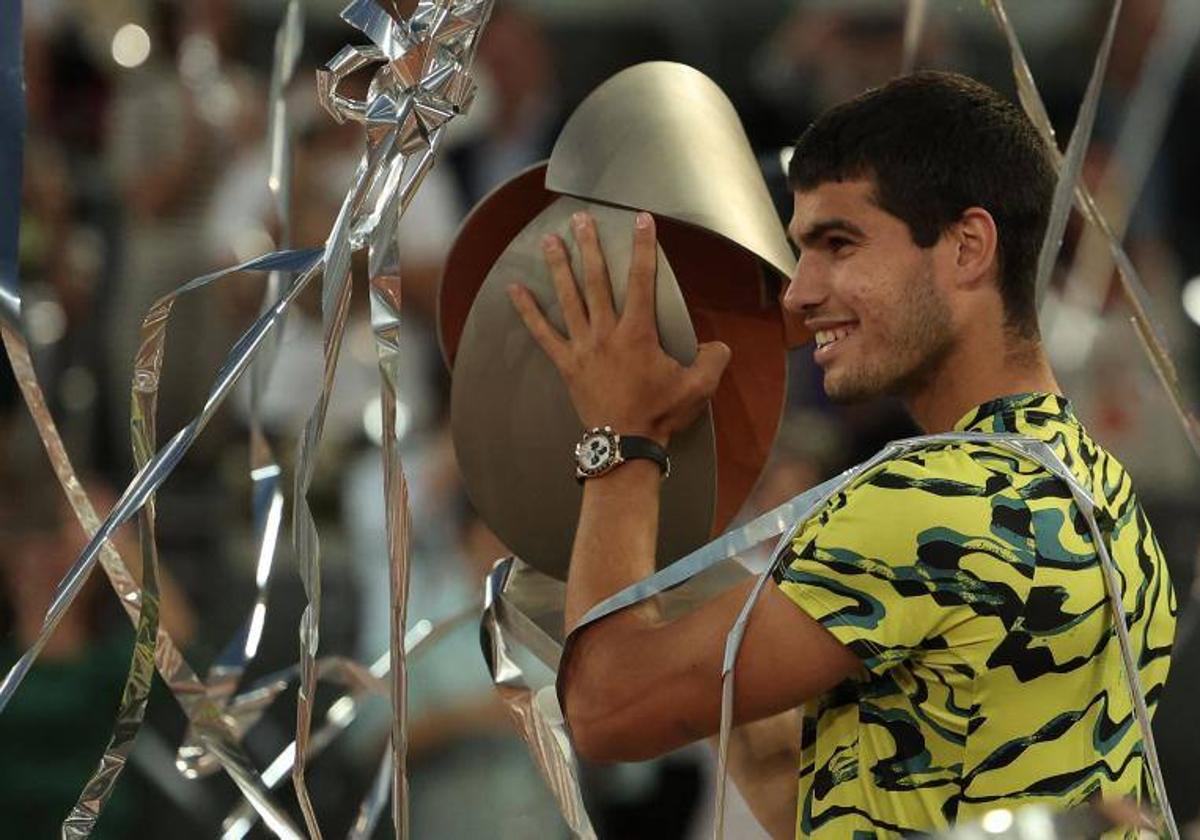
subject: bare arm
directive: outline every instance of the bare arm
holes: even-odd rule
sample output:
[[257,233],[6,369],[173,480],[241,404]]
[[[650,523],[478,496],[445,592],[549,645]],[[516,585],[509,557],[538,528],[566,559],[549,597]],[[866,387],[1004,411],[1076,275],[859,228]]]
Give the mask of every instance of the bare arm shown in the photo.
[[[510,291],[527,327],[563,375],[584,426],[612,425],[619,433],[647,435],[665,444],[672,433],[691,423],[714,392],[730,355],[723,344],[702,345],[694,364],[685,368],[664,353],[659,344],[653,306],[656,250],[652,221],[643,213],[636,228],[625,310],[618,319],[594,225],[586,216],[575,221],[575,235],[583,255],[586,308],[579,296],[563,244],[551,236],[545,249],[569,333],[563,338],[548,324],[528,291],[516,286]],[[578,751],[592,760],[636,760],[653,757],[718,731],[724,641],[749,592],[749,582],[727,592],[679,619],[665,623],[647,606],[623,610],[584,629],[563,666],[565,711]],[[567,582],[566,625],[571,629],[594,604],[654,572],[660,477],[656,465],[636,460],[587,483]],[[756,720],[785,711],[844,679],[859,667],[857,657],[770,584],[752,613],[738,662],[735,703],[736,720]]]

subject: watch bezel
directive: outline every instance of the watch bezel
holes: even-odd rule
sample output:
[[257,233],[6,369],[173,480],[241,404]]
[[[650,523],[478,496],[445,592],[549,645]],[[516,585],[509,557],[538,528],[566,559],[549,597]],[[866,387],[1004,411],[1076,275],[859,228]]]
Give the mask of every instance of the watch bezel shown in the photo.
[[[623,461],[620,450],[620,435],[610,426],[589,428],[585,431],[575,446],[576,479],[594,478],[605,474],[620,465]],[[610,450],[610,455],[603,464],[593,468],[585,466],[583,459],[583,447],[586,441],[597,436],[602,436],[608,439]]]

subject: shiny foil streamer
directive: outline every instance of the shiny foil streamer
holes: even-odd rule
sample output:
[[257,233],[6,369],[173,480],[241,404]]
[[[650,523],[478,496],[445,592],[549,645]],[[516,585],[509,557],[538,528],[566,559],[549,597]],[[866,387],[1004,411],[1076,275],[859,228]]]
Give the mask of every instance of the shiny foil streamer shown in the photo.
[[10,185],[0,195],[0,317],[9,327],[19,330],[21,301],[18,254],[25,115],[22,38],[22,0],[0,0],[0,20],[7,21],[0,34],[0,184]]
[[[1092,195],[1083,184],[1076,184],[1075,202],[1084,218],[1103,234],[1117,269],[1123,295],[1130,307],[1140,341],[1194,452],[1200,457],[1200,425],[1186,404],[1181,390],[1177,371],[1160,330],[1151,317],[1146,303],[1148,295],[1132,262],[1125,251],[1118,236],[1099,209]],[[1064,165],[1063,157],[1058,149],[1053,129],[1018,37],[1012,25],[1002,0],[987,0],[988,6],[1007,41],[1020,102],[1049,149],[1056,166],[1060,171]]]
[[[101,550],[119,527],[129,520],[152,496],[193,443],[248,365],[251,355],[288,305],[314,275],[319,252],[300,251],[273,255],[248,262],[234,268],[197,278],[159,301],[146,319],[144,339],[161,344],[165,320],[176,297],[240,270],[261,270],[287,266],[307,270],[269,312],[259,317],[228,354],[206,399],[201,413],[182,429],[140,469],[60,582],[36,640],[0,683],[0,712],[4,708],[93,569]],[[147,390],[158,387],[153,378],[160,360],[143,356],[148,363],[138,387]],[[52,419],[48,412],[38,417],[46,426],[53,426]]]
[[[252,362],[249,377],[249,438],[252,521],[258,550],[255,560],[255,598],[238,630],[221,651],[205,676],[206,693],[222,709],[236,690],[246,669],[255,657],[267,617],[268,594],[277,551],[284,499],[281,485],[282,471],[261,424],[261,404],[276,358],[282,330],[275,330],[268,336],[260,353]],[[298,0],[290,0],[276,34],[269,97],[267,145],[270,157],[268,185],[273,195],[282,248],[290,248],[291,212],[292,136],[287,114],[286,90],[293,78],[303,42],[303,17]],[[191,779],[207,774],[220,767],[189,730],[177,755],[178,768]],[[273,270],[268,275],[261,313],[277,299],[287,275]]]
[[506,558],[496,564],[486,580],[484,610],[481,623],[481,639],[483,654],[492,682],[547,785],[555,797],[561,813],[573,835],[581,840],[592,840],[596,835],[582,797],[578,764],[550,681],[538,682],[517,660],[512,647],[517,646],[534,652],[551,675],[557,669],[562,643],[543,630],[521,608],[506,602],[506,593],[515,574],[526,573],[534,586],[542,586],[535,602],[553,613],[556,604],[558,624],[561,628],[561,607],[565,591],[561,582],[532,570],[515,558]]
[[[27,345],[17,332],[3,324],[0,331],[18,383],[58,480],[74,513],[96,547],[89,562],[94,563],[97,550],[102,567],[132,622],[138,623],[142,604],[142,590],[108,540],[96,540],[96,534],[103,528],[111,532],[111,521],[101,522],[75,473],[47,406],[33,368]],[[298,837],[285,813],[271,803],[247,760],[233,744],[228,722],[207,699],[200,680],[166,632],[160,627],[150,651],[161,675],[191,722],[197,725],[204,743],[219,747],[222,764],[246,797],[281,837]],[[10,671],[7,697],[16,690],[21,678]],[[37,651],[52,631],[43,628]],[[56,624],[58,619],[49,615],[47,619]],[[73,577],[69,572],[64,584]],[[144,647],[137,652],[144,655]]]
[[[366,101],[358,103],[336,95],[336,78],[325,91],[327,107],[341,120],[345,115],[367,124],[368,148],[324,250],[281,251],[190,281],[156,303],[145,320],[134,385],[138,414],[134,437],[140,468],[103,523],[97,518],[72,469],[42,397],[25,344],[17,330],[4,324],[3,338],[21,387],[58,477],[90,539],[60,583],[37,638],[0,684],[0,711],[6,705],[99,559],[139,630],[131,673],[135,701],[143,681],[144,663],[153,659],[188,716],[197,753],[208,752],[230,775],[258,814],[279,837],[300,837],[237,746],[237,722],[260,709],[264,698],[251,691],[229,704],[233,714],[225,714],[164,632],[157,628],[155,589],[142,593],[109,543],[114,531],[149,504],[141,523],[148,570],[154,566],[152,497],[195,440],[282,319],[287,308],[322,270],[326,361],[323,388],[300,443],[297,474],[298,500],[294,538],[310,603],[301,625],[300,685],[295,780],[310,833],[319,836],[303,779],[313,689],[328,664],[315,659],[320,597],[316,531],[302,493],[311,481],[312,459],[319,440],[349,302],[349,264],[352,251],[394,235],[396,220],[386,214],[406,208],[430,165],[445,123],[468,107],[474,90],[468,70],[492,2],[421,2],[411,20],[399,25],[372,1],[352,2],[343,15],[382,42],[378,48],[349,48],[339,55],[364,63],[384,60]],[[166,327],[176,298],[246,269],[295,276],[228,352],[201,411],[160,450],[154,451],[153,409],[159,381]],[[291,8],[278,42],[277,62],[284,70],[295,61],[296,44],[286,36],[295,13]],[[122,719],[108,757],[132,742],[132,718]],[[121,762],[102,766],[97,783],[109,791]],[[5,287],[8,311],[20,311],[15,279]],[[83,799],[87,820],[99,801],[90,786]],[[407,156],[416,153],[419,162],[406,177]],[[3,158],[10,165],[20,150],[18,142]],[[402,739],[393,745],[393,755],[403,751]],[[280,181],[276,196],[286,194],[286,184]],[[267,521],[274,504],[265,505]],[[403,774],[401,760],[394,774]]]
[[[470,71],[481,31],[490,13],[493,0],[420,0],[410,18],[398,21],[374,0],[355,0],[341,16],[369,37],[373,46],[344,48],[317,76],[322,105],[340,122],[349,119],[363,124],[367,143],[352,188],[343,204],[326,245],[322,303],[325,357],[323,389],[307,422],[298,450],[293,513],[293,544],[308,601],[300,625],[301,654],[293,780],[310,835],[321,836],[305,781],[312,714],[321,601],[319,539],[307,500],[350,300],[350,254],[367,245],[373,322],[380,365],[384,412],[385,499],[392,602],[392,671],[394,718],[391,744],[393,771],[393,820],[396,837],[407,838],[406,723],[404,650],[401,640],[407,605],[409,511],[406,487],[395,441],[396,361],[399,350],[399,284],[394,241],[397,224],[433,164],[447,123],[470,106],[475,90]],[[380,64],[362,101],[342,95],[337,88],[348,75],[371,64]]]
[[[566,734],[557,706],[534,703],[535,689],[511,652],[516,645],[533,652],[553,672],[570,656],[573,641],[586,626],[614,612],[695,584],[702,574],[739,555],[746,547],[780,536],[769,566],[760,576],[727,636],[722,671],[722,704],[718,751],[717,815],[714,827],[715,837],[724,837],[723,809],[733,718],[733,684],[737,655],[753,605],[784,553],[792,535],[832,496],[848,487],[859,475],[886,460],[919,448],[950,443],[972,443],[1001,446],[1043,467],[1065,483],[1089,525],[1103,572],[1126,680],[1142,737],[1146,768],[1169,837],[1178,838],[1160,768],[1143,691],[1125,621],[1121,581],[1095,517],[1095,502],[1047,444],[1020,435],[977,433],[948,433],[907,439],[891,443],[871,459],[806,492],[661,571],[622,590],[591,609],[560,645],[547,625],[557,619],[561,627],[562,585],[512,559],[499,562],[488,580],[482,634],[485,658],[495,683],[516,719],[534,757],[558,799],[570,827],[581,837],[587,822],[575,773],[575,756],[568,742],[546,739],[543,732]],[[516,570],[530,577],[517,588],[510,579]]]
[[[365,694],[372,693],[387,696],[390,690],[384,679],[390,671],[390,651],[379,658],[369,669],[370,680],[360,680],[330,706],[326,713],[323,725],[314,732],[308,743],[308,759],[317,756],[354,722],[361,710]],[[416,658],[426,654],[445,635],[479,615],[479,605],[472,605],[432,626],[421,622],[405,635],[405,649],[408,656]],[[222,822],[222,840],[241,840],[257,821],[258,815],[248,802],[241,802]],[[267,789],[275,789],[289,774],[294,765],[296,745],[294,740],[272,760],[262,774],[262,780]],[[381,809],[389,800],[392,762],[390,745],[381,762],[388,768],[388,784],[381,789],[374,785],[360,811],[360,817],[372,809]],[[266,688],[273,693],[270,699],[274,699],[298,673],[298,667],[280,673]],[[247,691],[246,702],[254,702]],[[236,699],[232,706],[239,706]]]
[[1122,0],[1114,0],[1103,39],[1094,61],[1093,68],[1059,172],[1059,177],[1054,193],[1046,229],[1037,264],[1035,287],[1038,301],[1044,300],[1055,268],[1081,173],[1085,156],[1090,140],[1122,4]]
[[912,73],[915,68],[922,36],[928,20],[928,0],[908,0],[908,5],[904,27],[901,69],[901,75]]
[[[1110,225],[1118,238],[1125,236],[1130,218],[1144,187],[1166,131],[1183,81],[1200,38],[1200,5],[1188,0],[1167,0],[1138,78],[1137,85],[1130,96],[1105,174],[1096,194],[1109,213]],[[1091,323],[1098,323],[1101,310],[1109,295],[1113,264],[1106,238],[1096,227],[1089,227],[1085,232],[1066,277],[1061,303],[1068,310],[1049,325],[1047,344],[1054,345],[1056,330],[1074,331],[1073,340],[1079,341],[1078,317],[1082,315]],[[1083,358],[1088,356],[1099,331],[1089,331]]]
[[[106,539],[94,539],[102,527],[66,453],[36,376],[28,346],[19,330],[20,297],[16,271],[15,248],[18,235],[20,190],[12,190],[0,199],[4,209],[0,213],[0,285],[4,308],[3,341],[19,386],[67,499],[86,533],[93,537],[92,560],[81,562],[89,572],[97,553],[130,618],[137,624],[132,662],[122,695],[114,733],[98,767],[61,827],[63,837],[84,837],[90,833],[125,764],[142,719],[154,664],[180,699],[189,718],[203,722],[203,739],[222,739],[222,720],[195,695],[196,677],[167,635],[158,626],[158,602],[153,565],[148,565],[144,574],[146,589],[142,591]],[[19,185],[23,119],[20,53],[20,3],[13,8],[5,8],[5,19],[17,23],[0,34],[0,106],[4,117],[0,143],[0,168]],[[0,709],[7,703],[86,577],[79,563],[61,582],[38,639],[0,685]],[[285,836],[289,836],[287,816],[267,804],[245,758],[232,746],[222,750],[231,774],[250,800],[263,809],[263,816]],[[9,214],[9,196],[16,204],[16,212]]]

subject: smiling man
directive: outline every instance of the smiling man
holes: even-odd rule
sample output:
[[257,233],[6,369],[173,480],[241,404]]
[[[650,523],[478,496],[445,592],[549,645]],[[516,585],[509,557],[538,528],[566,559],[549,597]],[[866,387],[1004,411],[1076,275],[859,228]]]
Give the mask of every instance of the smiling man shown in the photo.
[[[1039,803],[1068,808],[1094,796],[1143,798],[1142,746],[1109,617],[1102,574],[1086,524],[1063,483],[1038,466],[991,445],[960,443],[926,447],[868,470],[800,527],[751,614],[737,664],[735,720],[764,721],[804,706],[802,734],[779,746],[797,770],[786,778],[783,810],[776,784],[743,791],[773,834],[803,837],[889,837],[969,821],[996,807]],[[801,137],[789,172],[796,199],[790,233],[801,253],[783,304],[811,328],[827,394],[840,402],[897,395],[925,431],[1017,432],[1047,442],[1097,500],[1099,519],[1121,574],[1140,674],[1152,709],[1166,677],[1176,609],[1165,563],[1123,467],[1088,436],[1059,390],[1039,343],[1033,275],[1054,186],[1053,172],[1035,130],[1016,106],[970,78],[923,72],[869,92],[822,115]],[[521,285],[509,290],[524,322],[563,375],[585,431],[606,425],[633,442],[625,460],[579,464],[585,487],[567,590],[568,630],[596,603],[653,572],[662,452],[712,396],[730,354],[719,342],[702,346],[693,365],[682,367],[659,348],[653,309],[655,250],[653,218],[641,213],[636,228],[625,310],[617,314],[594,224],[583,214],[573,224],[585,271],[580,296],[563,243],[550,237],[544,245],[569,334],[555,332]],[[565,710],[576,748],[593,760],[635,760],[654,756],[718,731],[724,639],[748,593],[742,586],[669,623],[645,605],[620,611],[583,630],[562,669]]]

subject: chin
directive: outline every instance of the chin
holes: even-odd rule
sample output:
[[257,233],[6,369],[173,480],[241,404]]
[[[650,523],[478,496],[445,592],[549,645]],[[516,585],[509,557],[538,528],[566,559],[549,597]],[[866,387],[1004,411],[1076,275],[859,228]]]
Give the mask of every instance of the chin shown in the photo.
[[841,405],[857,403],[879,396],[879,393],[851,385],[847,385],[840,383],[832,383],[825,381],[824,390],[829,400],[835,404]]
[[835,404],[842,405],[857,403],[884,396],[891,393],[886,385],[870,381],[866,377],[840,376],[827,371],[823,381],[823,388],[829,400]]

